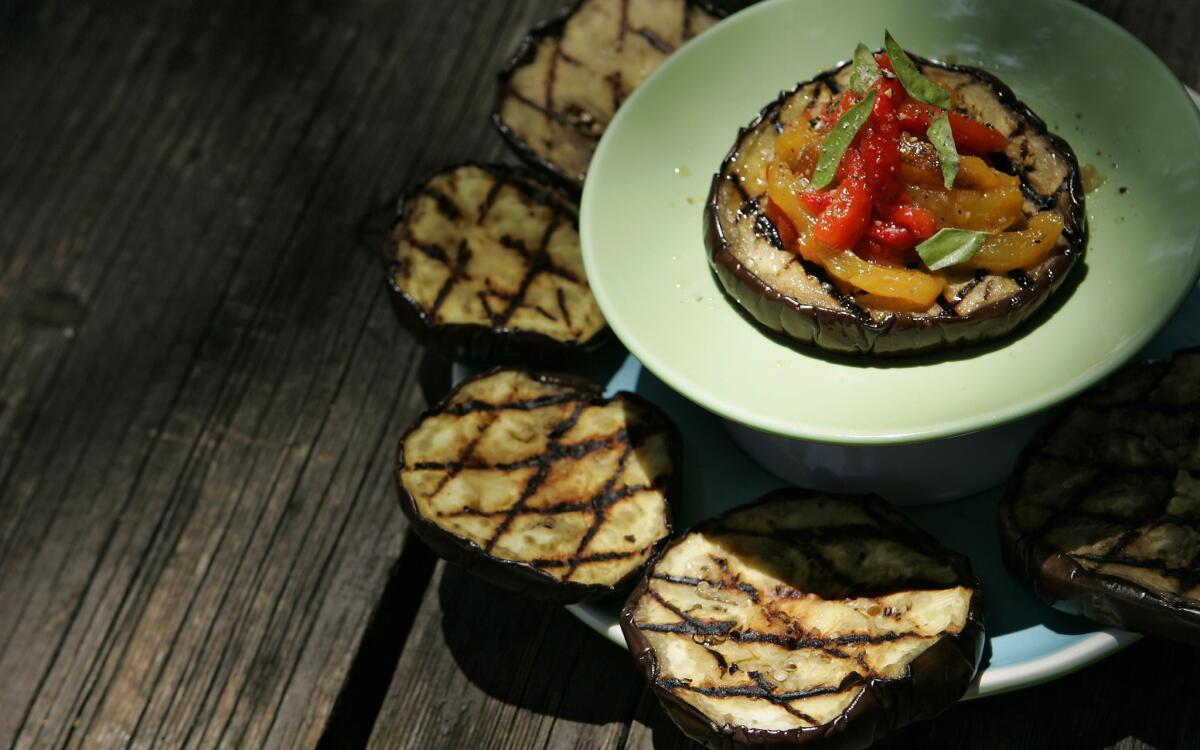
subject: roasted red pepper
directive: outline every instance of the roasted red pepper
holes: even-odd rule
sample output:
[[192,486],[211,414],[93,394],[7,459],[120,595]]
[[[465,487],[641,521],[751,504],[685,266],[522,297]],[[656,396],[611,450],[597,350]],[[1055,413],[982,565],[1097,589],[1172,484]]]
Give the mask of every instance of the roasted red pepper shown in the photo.
[[843,181],[835,193],[829,205],[816,220],[813,231],[814,237],[833,248],[846,249],[854,247],[867,229],[870,221],[873,202],[872,194],[864,180],[860,178],[850,178]]
[[[960,150],[979,155],[983,155],[1004,150],[1007,145],[1007,137],[990,127],[952,111],[948,115],[952,133],[956,144]],[[910,101],[902,105],[898,111],[898,119],[901,128],[907,132],[923,136],[933,121],[942,115],[943,110],[931,105]]]
[[768,200],[766,214],[775,227],[784,248],[792,248],[798,238],[798,234],[796,228],[783,210],[772,201]]

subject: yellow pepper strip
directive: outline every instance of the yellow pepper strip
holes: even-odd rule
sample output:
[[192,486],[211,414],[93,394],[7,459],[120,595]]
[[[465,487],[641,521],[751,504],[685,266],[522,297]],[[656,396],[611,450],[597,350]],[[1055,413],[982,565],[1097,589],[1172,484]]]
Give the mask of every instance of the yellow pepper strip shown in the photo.
[[978,231],[1002,232],[1024,218],[1023,210],[1024,198],[1019,187],[1003,187],[989,190],[955,189],[949,191],[907,186],[904,191],[914,204],[935,214],[939,226]]
[[928,309],[943,291],[944,285],[942,280],[928,273],[904,268],[879,266],[863,259],[850,250],[835,250],[828,247],[829,253],[824,257],[822,265],[832,277],[850,284],[870,294],[887,297],[914,304],[922,310]]
[[815,169],[821,150],[822,136],[810,126],[808,122],[802,119],[788,126],[786,130],[777,137],[774,147],[775,162],[785,164],[797,174],[809,177]]
[[959,267],[968,268],[978,268],[994,272],[1005,272],[1020,268],[1029,268],[1038,264],[1053,250],[1064,228],[1063,220],[1058,214],[1051,212],[1040,212],[1030,219],[1027,229],[990,235],[978,253]]
[[999,188],[1020,188],[1020,178],[1014,175],[1009,175],[992,168],[982,159],[976,156],[962,155],[960,159],[959,171],[956,177],[955,187],[971,188],[983,190],[989,190]]

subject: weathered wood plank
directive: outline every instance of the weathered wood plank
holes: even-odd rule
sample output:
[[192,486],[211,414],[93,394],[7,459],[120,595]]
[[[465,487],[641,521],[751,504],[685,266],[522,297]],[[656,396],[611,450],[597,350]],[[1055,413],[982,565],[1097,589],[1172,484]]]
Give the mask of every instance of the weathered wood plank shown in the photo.
[[[377,608],[401,554],[403,530],[390,477],[397,434],[425,402],[416,386],[417,349],[397,328],[382,286],[377,259],[352,243],[358,218],[412,168],[472,147],[485,134],[460,125],[470,99],[447,101],[445,110],[414,112],[409,97],[424,84],[447,91],[454,69],[418,74],[434,46],[467,32],[488,39],[480,4],[449,14],[434,6],[365,1],[331,6],[180,1],[159,3],[27,4],[0,17],[0,142],[0,506],[0,747],[311,747],[322,737],[358,653],[373,622],[401,622]],[[431,129],[448,137],[439,148],[415,149]]]
[[415,620],[368,748],[447,748],[620,747],[641,690],[641,682],[624,652],[592,633],[560,607],[539,604],[473,579],[456,567],[442,564]]

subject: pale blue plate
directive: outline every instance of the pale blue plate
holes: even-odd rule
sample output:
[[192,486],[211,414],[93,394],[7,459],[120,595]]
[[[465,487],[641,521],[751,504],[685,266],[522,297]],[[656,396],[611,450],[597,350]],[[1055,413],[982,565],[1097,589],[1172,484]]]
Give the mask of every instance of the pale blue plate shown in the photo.
[[[1007,574],[1001,563],[995,520],[999,489],[954,502],[901,509],[949,547],[968,555],[985,592],[987,645],[982,669],[964,697],[972,699],[1042,683],[1081,668],[1115,652],[1139,638],[1137,634],[1110,628],[1100,628],[1086,619],[1063,614],[1042,603]],[[640,365],[638,360],[616,346],[582,375],[607,383],[608,391],[635,391],[665,410],[678,425],[684,437],[684,486],[681,503],[675,510],[675,528],[681,531],[698,521],[751,500],[783,484],[741,451],[723,429],[721,419],[678,395]],[[1139,356],[1144,359],[1161,359],[1182,348],[1200,345],[1200,287],[1189,295],[1179,313]],[[599,633],[621,646],[625,645],[617,623],[617,604],[581,604],[567,608]]]

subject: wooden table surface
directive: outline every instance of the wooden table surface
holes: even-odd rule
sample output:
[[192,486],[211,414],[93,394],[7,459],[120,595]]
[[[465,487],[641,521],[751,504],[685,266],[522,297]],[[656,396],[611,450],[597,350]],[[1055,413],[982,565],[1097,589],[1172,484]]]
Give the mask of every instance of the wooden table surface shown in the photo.
[[[377,259],[355,238],[360,219],[420,175],[457,159],[511,159],[487,121],[496,71],[525,28],[554,11],[561,0],[155,0],[8,0],[0,15],[0,747],[673,748],[687,745],[647,693],[628,656],[559,609],[506,594],[440,563],[406,533],[390,479],[397,440],[411,419],[446,383],[447,364],[425,356],[392,317]],[[1200,747],[1200,718],[1194,686],[1200,652],[1148,639],[1107,660],[1049,685],[961,705],[938,720],[904,730],[884,747]],[[1088,2],[1144,40],[1185,81],[1200,88],[1200,5],[1190,0]]]

